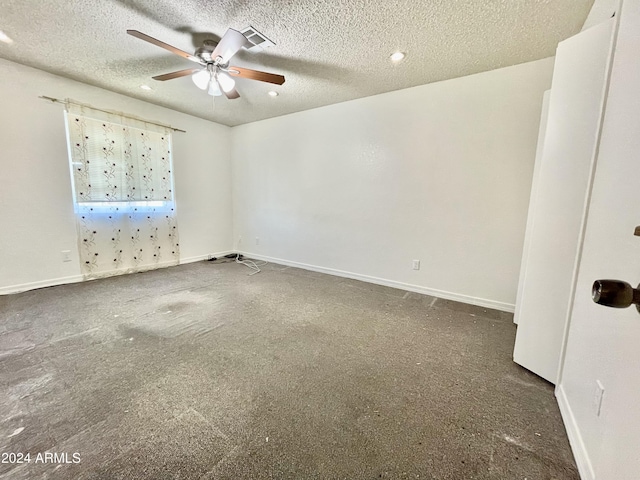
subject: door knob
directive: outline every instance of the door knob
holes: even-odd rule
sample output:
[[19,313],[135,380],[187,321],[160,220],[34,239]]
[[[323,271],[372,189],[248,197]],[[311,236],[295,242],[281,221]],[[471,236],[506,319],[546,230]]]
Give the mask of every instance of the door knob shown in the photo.
[[594,302],[605,306],[617,308],[626,308],[634,303],[640,313],[640,285],[635,290],[629,283],[618,280],[596,280],[593,285],[592,290],[592,298]]

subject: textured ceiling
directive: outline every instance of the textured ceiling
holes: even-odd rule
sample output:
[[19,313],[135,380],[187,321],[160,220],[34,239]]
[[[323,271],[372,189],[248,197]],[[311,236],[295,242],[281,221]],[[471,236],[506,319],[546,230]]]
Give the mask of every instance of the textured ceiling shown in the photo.
[[[594,0],[234,0],[56,0],[0,0],[0,30],[13,39],[13,44],[0,43],[0,57],[4,58],[203,118],[231,126],[366,96],[466,75],[552,56],[558,42],[580,31]],[[230,64],[285,74],[286,84],[279,86],[243,79],[236,80],[241,99],[216,98],[214,107],[210,96],[195,87],[189,76],[160,83],[150,78],[155,75],[193,67],[191,62],[126,34],[126,29],[135,29],[191,53],[207,38],[219,40],[229,26],[239,30],[251,24],[277,44],[262,52],[240,51]],[[408,54],[400,64],[390,64],[389,55],[398,49]],[[274,89],[281,94],[274,99],[266,94]],[[140,90],[141,84],[150,84],[152,91]]]

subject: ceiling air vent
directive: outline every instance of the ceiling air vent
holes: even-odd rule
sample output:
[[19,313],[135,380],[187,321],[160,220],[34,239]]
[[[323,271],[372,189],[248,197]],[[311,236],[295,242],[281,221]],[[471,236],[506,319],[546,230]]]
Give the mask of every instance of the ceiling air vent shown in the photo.
[[276,45],[271,41],[263,34],[258,32],[254,27],[250,26],[240,31],[249,41],[252,45],[249,47],[243,47],[250,51],[258,51],[263,50],[268,47]]

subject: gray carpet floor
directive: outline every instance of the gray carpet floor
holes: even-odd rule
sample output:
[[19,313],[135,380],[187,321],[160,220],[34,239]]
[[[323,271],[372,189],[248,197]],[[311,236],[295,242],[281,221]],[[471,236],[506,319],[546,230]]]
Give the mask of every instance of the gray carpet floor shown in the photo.
[[[368,479],[579,479],[551,386],[512,362],[515,327],[509,314],[374,285],[272,264],[253,277],[243,265],[202,262],[160,270],[38,290],[0,298],[0,451],[30,454],[30,463],[0,463],[0,479]],[[45,451],[59,456],[46,463]]]

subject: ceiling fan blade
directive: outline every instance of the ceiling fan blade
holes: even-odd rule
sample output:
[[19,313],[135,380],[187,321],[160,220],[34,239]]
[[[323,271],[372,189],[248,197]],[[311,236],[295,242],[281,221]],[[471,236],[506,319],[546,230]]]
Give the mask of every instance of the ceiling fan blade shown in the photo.
[[242,78],[244,78],[281,85],[285,82],[285,77],[281,75],[264,72],[240,67],[233,66],[228,68],[227,71],[230,75],[236,76]]
[[184,58],[200,64],[204,63],[197,57],[170,45],[156,39],[147,35],[136,30],[127,30],[128,34],[150,43],[165,49]]
[[238,92],[234,87],[232,90],[228,91],[228,92],[223,90],[223,92],[229,100],[230,99],[235,99],[240,98],[240,94]]
[[199,68],[190,68],[192,69],[187,69],[174,72],[165,74],[152,77],[155,80],[164,81],[185,76],[190,75],[203,69]]
[[229,28],[220,41],[212,53],[210,58],[214,59],[219,56],[222,58],[221,64],[227,64],[230,59],[244,46],[248,44],[248,41],[244,35],[238,31]]

